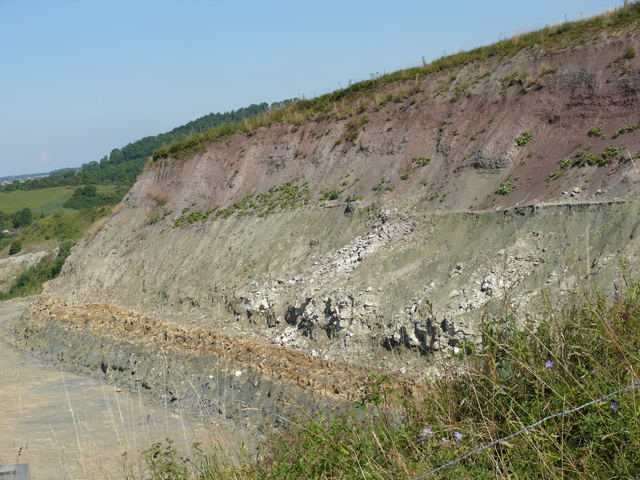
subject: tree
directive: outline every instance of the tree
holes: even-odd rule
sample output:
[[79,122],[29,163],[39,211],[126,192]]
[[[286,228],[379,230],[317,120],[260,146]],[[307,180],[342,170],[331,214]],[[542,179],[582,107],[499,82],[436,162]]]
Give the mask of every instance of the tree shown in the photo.
[[33,216],[32,212],[28,207],[22,210],[15,213],[13,217],[13,224],[14,228],[20,228],[25,227],[31,225],[33,220]]
[[117,164],[123,161],[123,157],[122,150],[117,148],[111,151],[110,156],[110,163],[113,164]]
[[22,247],[22,245],[20,241],[19,240],[15,240],[10,244],[9,255],[13,255],[21,251]]

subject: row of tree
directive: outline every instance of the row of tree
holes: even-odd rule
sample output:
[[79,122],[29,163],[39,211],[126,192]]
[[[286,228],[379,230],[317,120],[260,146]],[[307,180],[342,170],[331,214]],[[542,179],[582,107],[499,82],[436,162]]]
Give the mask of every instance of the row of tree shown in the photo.
[[142,171],[149,157],[153,155],[154,150],[177,141],[182,140],[195,133],[203,132],[222,124],[238,122],[275,109],[279,109],[294,103],[296,99],[289,99],[281,102],[255,104],[233,111],[222,113],[211,113],[165,133],[154,136],[148,136],[120,148],[113,149],[109,155],[104,157],[99,161],[93,161],[83,164],[80,173],[73,170],[57,171],[44,178],[28,180],[22,183],[16,180],[4,186],[2,190],[7,193],[17,190],[32,190],[63,186],[95,185],[100,184],[117,184],[127,186],[133,185],[135,179]]

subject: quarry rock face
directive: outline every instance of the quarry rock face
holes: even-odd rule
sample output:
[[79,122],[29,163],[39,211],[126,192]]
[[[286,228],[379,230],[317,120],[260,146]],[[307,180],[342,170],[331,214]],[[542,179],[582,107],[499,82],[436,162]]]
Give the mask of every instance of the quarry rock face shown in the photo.
[[[148,167],[124,200],[124,207],[93,237],[77,244],[58,278],[47,284],[41,300],[34,303],[17,331],[20,343],[60,363],[94,371],[124,382],[132,359],[158,358],[161,342],[170,342],[169,357],[200,379],[197,384],[208,399],[205,384],[218,393],[209,405],[223,413],[231,403],[230,391],[244,392],[242,402],[259,409],[274,390],[322,410],[330,400],[358,396],[358,380],[371,371],[399,372],[415,386],[425,379],[435,358],[454,356],[481,342],[483,323],[512,317],[520,324],[536,320],[528,316],[543,298],[561,304],[585,278],[604,289],[624,289],[624,276],[637,271],[640,212],[635,154],[640,150],[640,130],[617,131],[638,123],[639,59],[616,60],[618,52],[634,39],[602,36],[595,42],[549,51],[531,48],[506,61],[488,59],[402,83],[387,85],[352,105],[336,104],[334,115],[281,123],[206,144],[206,150],[181,159],[160,159]],[[258,414],[241,414],[250,423],[274,421],[287,410],[279,402]],[[211,363],[228,350],[215,345],[223,337],[237,355],[222,368]],[[126,331],[131,317],[145,319],[131,325],[149,337],[141,344]],[[78,343],[90,339],[104,348],[78,353]],[[353,119],[361,119],[355,140],[349,135]],[[70,340],[54,346],[49,338],[65,338],[73,330]],[[164,387],[144,379],[151,391],[161,392]],[[127,353],[121,360],[104,360],[117,351]],[[590,130],[600,125],[603,134],[590,137]],[[168,330],[192,331],[169,338]],[[170,393],[189,397],[187,388]],[[240,355],[243,344],[255,353]],[[161,372],[145,369],[151,379]]]

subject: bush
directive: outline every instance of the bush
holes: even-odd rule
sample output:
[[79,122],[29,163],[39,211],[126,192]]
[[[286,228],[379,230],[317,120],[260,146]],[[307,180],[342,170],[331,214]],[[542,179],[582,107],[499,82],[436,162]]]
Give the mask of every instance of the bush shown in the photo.
[[40,292],[44,282],[55,278],[59,275],[64,264],[75,242],[71,241],[65,241],[60,244],[57,256],[52,255],[48,255],[41,260],[38,264],[23,271],[21,275],[16,280],[7,293],[0,294],[0,299],[7,299],[35,294]]
[[628,46],[625,50],[625,58],[630,59],[634,58],[636,55],[635,48],[632,46]]
[[515,141],[518,147],[522,147],[527,145],[527,143],[531,140],[532,136],[532,132],[526,131],[522,133],[520,137],[516,138]]
[[22,244],[19,240],[15,240],[10,244],[9,255],[13,255],[21,251],[22,249]]

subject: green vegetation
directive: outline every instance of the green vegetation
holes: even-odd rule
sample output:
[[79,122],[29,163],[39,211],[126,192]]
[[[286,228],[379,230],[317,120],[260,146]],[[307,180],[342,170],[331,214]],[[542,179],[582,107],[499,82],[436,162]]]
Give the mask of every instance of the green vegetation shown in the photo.
[[127,189],[123,188],[119,188],[113,193],[98,194],[97,187],[93,185],[87,185],[87,186],[77,188],[70,199],[62,205],[65,208],[76,210],[93,207],[97,207],[119,203],[127,192]]
[[18,253],[22,250],[22,243],[18,240],[13,240],[15,241],[11,242],[9,251],[9,255],[14,255]]
[[618,147],[614,147],[610,145],[600,154],[593,154],[589,152],[593,145],[590,145],[579,151],[572,157],[564,158],[558,161],[559,168],[550,174],[546,181],[550,182],[559,178],[565,173],[568,168],[572,166],[577,167],[583,167],[587,165],[594,166],[592,165],[604,166],[612,162],[619,157],[626,146]]
[[419,157],[414,157],[412,158],[412,162],[417,164],[419,166],[425,166],[429,164],[431,159],[432,158],[428,157],[421,156]]
[[334,189],[332,190],[326,190],[322,192],[322,196],[319,201],[328,200],[335,200],[339,199],[340,195],[340,191]]
[[497,189],[495,193],[501,195],[506,196],[510,194],[511,193],[511,189],[512,183],[508,181],[504,182],[502,182],[501,186]]
[[636,56],[636,52],[634,47],[630,45],[625,49],[625,53],[624,55],[626,59],[631,59],[635,57]]
[[92,225],[98,220],[111,214],[112,210],[112,206],[104,206],[81,210],[56,214],[48,216],[43,219],[38,220],[28,227],[24,229],[18,234],[17,238],[22,241],[23,245],[65,241],[66,240],[77,240],[83,237]]
[[356,195],[352,196],[348,196],[345,200],[346,202],[350,202],[362,200],[363,196],[361,195]]
[[640,125],[638,124],[631,124],[633,125],[626,126],[617,131],[613,134],[612,139],[616,139],[617,138],[621,135],[635,131]]
[[400,176],[401,180],[408,180],[410,178],[411,172],[408,172]]
[[[64,205],[73,195],[76,190],[75,186],[57,187],[33,190],[14,190],[10,192],[0,193],[0,211],[9,212],[14,212],[28,207],[35,215],[41,214],[48,215],[70,211]],[[126,187],[114,185],[96,185],[97,194],[107,197],[116,195],[116,190],[121,190],[118,194],[119,196]]]
[[[0,300],[6,300],[12,298],[26,296],[41,292],[43,283],[58,276],[75,242],[67,241],[60,244],[57,256],[52,254],[48,255],[36,265],[25,270],[22,273],[16,280],[7,293],[0,294]],[[19,241],[12,242],[12,249],[14,243]]]
[[475,133],[473,133],[471,137],[471,141],[473,141],[477,140],[477,134]]
[[526,131],[522,133],[520,137],[516,138],[515,141],[518,147],[522,147],[527,145],[527,144],[532,138],[532,133],[528,131]]
[[462,51],[413,68],[404,69],[384,75],[375,75],[370,79],[355,83],[346,88],[308,100],[299,100],[284,108],[272,110],[235,123],[230,123],[216,127],[207,131],[194,132],[191,136],[156,150],[153,155],[154,160],[171,157],[183,159],[196,152],[204,150],[207,143],[232,135],[253,131],[263,126],[283,122],[297,124],[313,120],[318,121],[330,117],[341,118],[358,105],[365,104],[377,98],[376,106],[383,106],[394,97],[388,90],[390,85],[403,81],[412,86],[407,90],[402,90],[396,97],[400,102],[419,92],[420,85],[413,86],[416,82],[416,77],[422,77],[447,70],[453,74],[456,68],[470,62],[485,60],[490,57],[496,60],[509,58],[521,51],[532,47],[545,51],[552,51],[563,46],[566,41],[576,38],[589,38],[595,35],[600,35],[605,28],[611,32],[620,30],[640,20],[640,2],[629,2],[625,6],[598,16],[547,27],[540,30],[514,36],[487,46],[483,46],[469,51]]
[[[262,217],[284,210],[294,210],[309,203],[311,199],[309,193],[308,182],[298,185],[293,180],[281,185],[270,188],[268,192],[258,194],[250,193],[241,200],[223,208],[217,205],[209,208],[205,211],[196,210],[187,215],[192,207],[185,207],[182,211],[182,215],[174,221],[173,227],[185,227],[199,221],[205,224],[212,214],[212,221],[229,218],[236,213],[238,217],[249,215],[255,215]],[[323,193],[322,200],[339,198],[340,192],[336,190],[331,190]],[[173,213],[164,209],[162,215],[158,214],[152,217],[150,223],[153,224]]]
[[627,146],[618,147],[608,146],[602,154],[593,154],[589,153],[592,146],[590,145],[584,149],[579,151],[573,158],[572,165],[580,167],[587,165],[594,165],[603,166],[611,162],[620,156],[621,153]]
[[602,128],[600,125],[589,130],[588,135],[590,137],[598,137],[602,135]]
[[351,121],[347,123],[344,136],[345,140],[353,143],[357,139],[360,129],[370,120],[367,114],[361,116],[353,118]]

